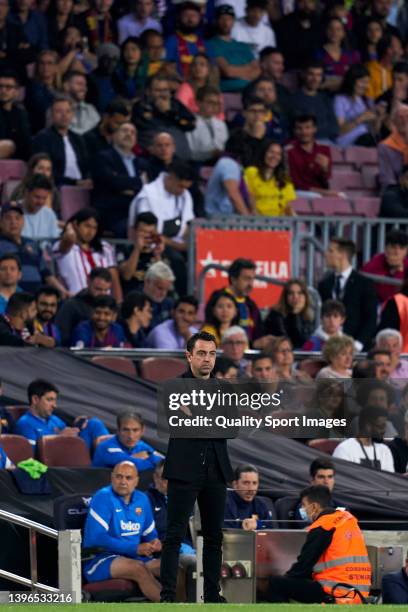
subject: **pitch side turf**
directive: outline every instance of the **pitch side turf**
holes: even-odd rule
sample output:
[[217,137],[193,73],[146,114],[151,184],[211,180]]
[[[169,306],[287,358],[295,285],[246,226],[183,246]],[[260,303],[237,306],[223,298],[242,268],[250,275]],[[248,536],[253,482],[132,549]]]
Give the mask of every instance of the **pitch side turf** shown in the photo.
[[[311,604],[217,604],[156,604],[134,603],[85,603],[77,605],[67,604],[32,605],[28,604],[24,605],[17,604],[9,605],[0,605],[0,612],[50,612],[51,609],[56,610],[60,609],[63,612],[78,612],[81,607],[80,612],[122,612],[213,612],[217,611],[222,612],[265,612],[269,611],[274,612],[299,612],[302,610],[309,612],[325,612],[329,608],[334,608],[343,612],[356,612],[356,609],[363,611],[365,608],[356,607],[355,605],[348,606],[344,605],[340,606]],[[381,605],[378,609],[385,612],[401,612],[401,606],[393,605]]]

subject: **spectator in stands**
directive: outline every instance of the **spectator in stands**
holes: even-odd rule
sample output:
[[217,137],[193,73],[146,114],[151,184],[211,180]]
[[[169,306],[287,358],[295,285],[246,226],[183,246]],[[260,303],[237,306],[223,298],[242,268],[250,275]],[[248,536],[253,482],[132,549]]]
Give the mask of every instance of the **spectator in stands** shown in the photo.
[[408,412],[406,412],[404,416],[404,426],[402,434],[396,437],[388,443],[390,449],[393,457],[395,469],[396,473],[406,474],[408,471]]
[[124,332],[122,327],[116,321],[117,307],[116,302],[112,296],[99,296],[94,299],[93,304],[91,318],[79,324],[73,331],[71,342],[71,346],[79,348],[123,348],[126,343]]
[[175,277],[170,267],[163,262],[159,261],[151,265],[147,270],[145,274],[143,291],[147,295],[151,302],[153,311],[153,318],[151,324],[151,329],[171,317],[171,312],[174,306],[174,300],[167,294],[172,290]]
[[8,301],[4,314],[0,315],[0,346],[14,346],[23,347],[37,344],[38,339],[36,335],[31,336],[27,326],[33,321],[36,314],[35,299],[34,295],[24,292],[19,292],[12,295]]
[[358,42],[361,58],[363,63],[377,59],[377,45],[381,38],[383,38],[384,33],[382,21],[376,17],[369,17],[365,24],[363,37]]
[[324,29],[325,41],[322,47],[316,51],[315,56],[316,60],[322,63],[325,77],[324,88],[331,91],[337,91],[341,85],[342,79],[348,70],[352,65],[360,63],[360,56],[358,51],[346,49],[347,37],[346,29],[342,21],[339,17],[330,17],[327,22]]
[[249,82],[256,78],[260,75],[260,71],[259,64],[255,57],[251,48],[248,44],[234,40],[232,34],[235,21],[235,12],[233,7],[227,4],[216,7],[215,24],[217,35],[209,41],[209,48],[211,53],[215,56],[217,65],[220,71],[221,77],[221,90],[224,92],[241,91],[247,86]]
[[346,379],[351,378],[352,374],[352,370],[351,370],[354,352],[354,341],[352,337],[345,335],[333,336],[327,340],[324,346],[322,354],[324,359],[328,362],[329,365],[323,368],[318,372],[317,377],[318,379],[323,378]]
[[165,131],[171,133],[175,141],[177,154],[181,159],[189,159],[191,153],[186,138],[186,133],[194,129],[195,125],[195,119],[192,113],[178,100],[171,96],[170,83],[167,76],[156,74],[149,79],[146,85],[145,95],[143,99],[135,104],[133,108],[132,120],[138,129],[140,136],[140,145],[147,148],[150,144],[152,136],[156,133]]
[[91,130],[100,122],[100,116],[95,107],[91,104],[85,102],[87,95],[88,89],[86,76],[82,73],[78,71],[70,71],[65,74],[62,80],[63,91],[74,101],[73,110],[73,117],[70,126],[70,130],[77,134],[82,135]]
[[[399,412],[395,402],[396,398],[394,388],[389,384],[383,380],[363,380],[357,389],[356,398],[358,403],[361,408],[368,406],[375,408],[380,408],[386,410],[387,414],[387,421],[384,436],[388,439],[398,435],[403,435],[404,429],[404,421],[402,416]],[[355,417],[352,421],[349,428],[349,434],[354,436],[358,434],[359,427],[358,422],[358,417]]]
[[[78,436],[84,440],[90,450],[99,437],[109,434],[104,424],[97,418],[78,417],[74,422],[73,427],[67,427],[66,423],[52,413],[56,410],[59,391],[55,385],[43,379],[35,379],[29,384],[27,389],[29,408],[26,413],[19,418],[16,424],[16,433],[23,436],[28,439],[35,453],[38,440],[44,436],[49,435],[61,435],[74,437]],[[77,420],[81,427],[75,425]]]
[[384,328],[375,336],[375,341],[376,347],[380,350],[384,350],[389,351],[391,358],[389,377],[392,380],[397,381],[401,380],[403,383],[408,377],[408,361],[404,359],[401,359],[401,355],[403,344],[403,338],[400,332],[395,329],[389,328]]
[[370,406],[366,406],[361,411],[358,418],[359,428],[359,433],[357,437],[347,439],[340,443],[335,449],[333,453],[333,458],[341,459],[379,470],[394,472],[394,467],[393,458],[390,450],[386,444],[375,440],[382,439],[384,435],[388,415],[386,410]]
[[[262,75],[250,83],[243,93],[244,109],[251,98],[259,98],[264,102],[266,109],[263,119],[265,126],[267,136],[281,143],[287,139],[287,135],[288,129],[286,115],[287,109],[281,109],[278,104],[277,92],[274,80]],[[242,127],[246,122],[247,118],[246,113],[238,113],[233,120],[232,127]]]
[[133,37],[129,37],[121,44],[121,53],[120,60],[113,75],[114,86],[118,95],[132,102],[142,97],[147,76],[146,71],[146,67],[142,60],[142,51],[141,44],[138,38]]
[[167,66],[165,59],[165,49],[163,36],[156,30],[149,29],[144,31],[140,38],[142,44],[144,61],[147,63],[147,73],[149,77],[162,70],[166,70]]
[[131,12],[123,16],[117,23],[118,31],[118,41],[120,45],[129,37],[139,37],[145,30],[154,30],[161,33],[162,29],[161,23],[152,17],[155,11],[155,4],[154,0],[134,0]]
[[121,316],[120,323],[124,331],[126,342],[131,348],[141,348],[145,347],[146,337],[146,331],[150,326],[152,319],[152,308],[149,298],[144,294],[136,291],[132,291],[125,296],[121,309]]
[[196,124],[195,129],[187,134],[187,139],[192,155],[192,160],[207,164],[214,163],[223,152],[228,136],[228,129],[226,123],[218,117],[221,106],[221,100],[220,91],[213,87],[208,86],[202,88],[197,91],[196,99],[200,110],[196,116]]
[[323,304],[321,310],[321,325],[315,330],[311,336],[305,343],[302,348],[303,351],[321,351],[325,345],[329,338],[342,335],[342,330],[346,317],[346,311],[343,303],[337,300],[328,299]]
[[42,175],[48,179],[51,183],[52,191],[48,196],[45,205],[50,208],[56,213],[59,213],[60,209],[60,195],[58,190],[55,185],[53,174],[52,162],[50,156],[45,153],[39,153],[32,156],[27,163],[27,172],[23,179],[15,188],[10,197],[11,202],[22,200],[24,199],[26,192],[26,185],[30,182],[34,175]]
[[[326,419],[325,423],[328,419],[341,419],[345,419],[346,415],[346,397],[343,382],[331,379],[321,379],[317,381],[316,389],[307,411],[307,417],[313,419]],[[344,438],[347,432],[344,426],[333,425],[331,429],[317,426],[312,428],[312,432],[313,438]],[[324,482],[319,484],[325,484]]]
[[223,290],[214,291],[207,303],[205,309],[205,321],[202,330],[212,334],[216,340],[217,346],[220,344],[225,331],[231,327],[239,324],[240,316],[237,303],[234,296],[222,289]]
[[[408,260],[407,256],[408,250],[408,236],[404,231],[398,230],[391,230],[386,236],[384,253],[379,253],[362,267],[362,272],[373,274],[387,278],[399,279],[402,281],[406,270],[408,270]],[[395,285],[384,284],[376,282],[375,286],[378,300],[381,305],[398,292],[399,287]]]
[[408,105],[408,64],[405,60],[397,63],[393,66],[392,75],[392,86],[376,100],[377,103],[384,102],[386,103],[386,118],[382,127],[381,135],[385,138],[390,134],[389,120],[393,110],[400,104]]
[[48,37],[46,20],[44,16],[40,11],[33,9],[33,2],[30,0],[16,0],[14,7],[14,12],[10,14],[9,18],[10,22],[21,27],[28,42],[32,47],[37,52],[48,48]]
[[268,112],[267,106],[261,98],[254,97],[250,97],[245,100],[243,113],[245,121],[242,129],[235,130],[234,135],[240,143],[241,149],[241,157],[243,166],[246,167],[253,165],[253,161],[258,159],[259,149],[264,147],[268,139],[266,119]]
[[122,301],[122,294],[114,249],[109,243],[101,239],[101,226],[99,214],[94,208],[82,208],[68,220],[61,238],[53,247],[59,273],[71,296],[86,288],[88,276],[92,269],[97,267],[108,268],[112,277],[112,293],[119,303]]
[[67,293],[65,288],[51,272],[47,266],[38,244],[29,239],[22,236],[24,224],[24,212],[21,206],[8,204],[7,203],[2,205],[1,212],[0,257],[5,254],[13,253],[17,255],[21,263],[22,269],[22,276],[20,284],[22,290],[35,292],[42,283],[52,286],[60,291],[61,297],[65,297]]
[[293,216],[294,212],[290,203],[296,199],[296,194],[292,183],[285,168],[282,146],[278,143],[273,141],[266,141],[260,149],[258,159],[253,162],[250,166],[246,168],[244,174],[249,193],[249,197],[254,199],[252,206],[258,214],[274,217],[277,216]]
[[10,298],[14,293],[23,291],[19,286],[22,275],[21,263],[17,255],[11,253],[9,254],[6,253],[0,257],[0,314],[4,314],[8,302]]
[[[356,26],[362,25],[364,27],[367,22],[367,19],[364,14],[365,10],[369,8],[370,17],[378,19],[382,25],[384,34],[389,36],[392,35],[400,35],[398,28],[390,22],[392,7],[392,3],[387,0],[370,0],[367,7],[362,6],[362,12],[357,20]],[[356,33],[358,36],[359,32],[359,27],[356,27]]]
[[375,369],[375,379],[382,381],[389,381],[392,370],[391,357],[391,352],[386,348],[375,348],[368,352],[367,357],[372,363]]
[[391,122],[391,134],[379,144],[378,149],[379,177],[380,185],[384,189],[390,185],[398,184],[403,168],[408,162],[408,106],[404,105],[398,105],[392,115]]
[[318,283],[318,289],[323,302],[328,299],[337,299],[344,303],[346,311],[346,318],[343,331],[358,341],[355,345],[357,351],[361,351],[364,347],[369,349],[375,331],[377,315],[375,287],[372,281],[364,277],[352,268],[352,261],[356,251],[355,243],[347,239],[334,237],[330,242],[325,255],[327,267],[333,271],[329,273]]
[[260,383],[270,383],[277,382],[279,378],[278,373],[277,365],[274,361],[271,355],[267,353],[260,353],[253,359],[251,365],[251,369],[252,379]]
[[157,464],[163,459],[163,455],[154,449],[148,444],[142,440],[145,430],[145,425],[143,419],[138,413],[131,411],[121,412],[117,417],[117,431],[116,435],[108,437],[97,445],[93,459],[93,465],[97,467],[113,467],[122,462],[127,461],[133,464],[139,472],[154,469]]
[[59,89],[60,81],[58,66],[59,57],[55,50],[45,50],[37,55],[35,66],[34,77],[28,80],[26,88],[25,104],[29,115],[32,132],[35,134],[45,127],[47,110],[51,107],[53,100]]
[[120,57],[120,49],[115,45],[111,43],[105,43],[98,46],[96,53],[97,57],[97,68],[91,74],[90,82],[92,90],[92,101],[100,113],[103,113],[108,105],[113,102],[116,95],[112,77]]
[[83,571],[86,580],[90,582],[113,579],[130,579],[138,585],[146,599],[156,602],[160,602],[160,583],[156,580],[159,570],[160,562],[151,556],[161,550],[161,544],[156,530],[150,503],[146,495],[136,489],[139,479],[137,468],[127,460],[116,465],[112,472],[111,480],[112,484],[97,491],[92,499],[86,521],[83,542],[85,550],[103,549],[103,552],[92,553],[92,558],[84,563]]
[[93,168],[93,175],[95,183],[95,189],[93,194],[95,207],[103,214],[104,227],[114,232],[116,236],[122,238],[126,236],[126,226],[129,208],[133,198],[138,194],[142,187],[141,174],[144,168],[143,163],[134,155],[133,151],[137,141],[137,134],[136,129],[132,123],[126,122],[120,125],[112,135],[112,146],[100,152],[95,158]]
[[259,471],[255,466],[242,464],[234,470],[234,479],[232,483],[233,490],[228,491],[227,496],[224,519],[224,529],[241,528],[247,531],[254,531],[258,529],[270,529],[274,527],[274,520],[273,512],[263,499],[257,495],[259,487]]
[[248,373],[250,364],[248,360],[244,358],[244,352],[249,348],[248,339],[245,330],[241,327],[237,326],[233,326],[227,329],[222,338],[220,348],[223,352],[223,356],[231,360],[234,364],[238,371],[238,378],[245,377]]
[[250,45],[253,52],[255,52],[257,57],[262,50],[267,47],[276,47],[276,41],[275,34],[267,18],[267,0],[247,0],[246,7],[245,17],[238,19],[235,23],[231,33],[234,40]]
[[382,309],[380,321],[378,328],[379,331],[390,328],[400,331],[402,338],[402,352],[408,352],[408,313],[407,309],[408,301],[408,272],[404,273],[403,282],[399,291],[393,296],[389,298]]
[[56,318],[56,323],[61,331],[62,345],[69,346],[73,331],[76,326],[83,321],[88,320],[91,316],[94,299],[99,296],[110,295],[112,284],[112,277],[109,269],[99,267],[95,267],[90,271],[87,282],[87,287],[63,303],[58,312]]
[[[276,30],[278,41],[278,47],[282,52],[284,57],[287,70],[299,69],[307,61],[311,60],[320,34],[320,27],[319,18],[317,13],[315,0],[296,0],[294,11],[286,15],[278,22]],[[292,43],[296,40],[296,44]]]
[[367,69],[359,63],[352,66],[345,75],[339,92],[334,101],[334,110],[339,126],[340,135],[337,139],[337,144],[344,147],[352,145],[373,147],[376,143],[375,138],[380,129],[382,120],[385,114],[385,106],[380,104],[375,108],[372,101],[367,99],[366,95],[369,84],[369,77]]
[[408,604],[408,553],[405,559],[405,565],[399,571],[387,573],[382,576],[381,590],[382,596],[382,604]]
[[0,70],[0,159],[11,158],[15,158],[27,160],[31,152],[31,132],[27,112],[22,106],[17,104],[19,92],[19,82],[17,74],[12,70],[4,68]]
[[302,83],[300,89],[294,92],[289,100],[290,114],[295,119],[297,115],[312,115],[316,118],[317,126],[316,136],[317,140],[324,141],[335,142],[338,135],[338,128],[337,121],[334,111],[332,98],[325,92],[320,91],[324,77],[323,65],[319,62],[314,61],[308,63],[302,74]]
[[74,14],[74,4],[73,0],[56,0],[55,3],[50,3],[49,9],[47,15],[49,48],[54,49],[59,49],[61,44],[61,39],[68,28],[78,26],[81,30],[83,35],[85,35],[86,31],[82,16]]
[[[271,341],[268,347],[268,352],[270,352],[275,363],[276,363],[279,379],[283,383],[290,383],[284,388],[288,390],[293,383],[303,383],[310,382],[310,376],[305,372],[295,367],[295,359],[293,350],[293,346],[289,337],[285,336],[275,338]],[[299,401],[296,406],[299,407]]]
[[[57,311],[60,298],[59,292],[55,289],[51,287],[41,287],[36,294],[36,307],[37,313],[32,326],[35,334],[41,334],[44,336],[42,345],[48,348],[54,348],[61,345],[61,333],[58,327],[54,322]],[[45,343],[48,338],[48,345]]]
[[81,27],[71,26],[67,27],[62,36],[58,47],[61,58],[59,65],[59,71],[62,76],[67,72],[76,70],[85,74],[90,73],[95,67],[96,63],[96,59],[95,55],[89,51],[88,42],[86,38],[82,36],[84,24],[81,32]]
[[259,57],[261,72],[261,76],[274,80],[277,95],[278,107],[279,111],[287,114],[287,111],[290,98],[290,93],[288,89],[282,82],[283,77],[285,70],[285,61],[283,55],[280,50],[275,47],[266,47],[260,52]]
[[172,318],[156,326],[149,334],[144,345],[148,348],[155,348],[172,350],[181,349],[185,349],[187,341],[193,334],[198,332],[198,328],[194,326],[197,318],[198,303],[196,298],[192,296],[179,297],[175,304],[172,314]]
[[376,99],[387,91],[392,85],[392,69],[394,64],[402,59],[403,51],[401,40],[396,36],[392,35],[390,36],[385,36],[378,41],[376,50],[377,58],[368,62],[367,67],[370,79],[369,86],[366,92],[367,96],[372,99]]
[[111,9],[113,4],[113,0],[93,0],[91,3],[91,8],[84,14],[87,26],[87,36],[90,46],[91,51],[94,51],[98,49],[100,45],[108,43],[116,42],[117,38],[117,25],[111,13]]
[[27,183],[26,181],[24,198],[21,204],[24,210],[24,224],[22,236],[33,240],[37,240],[41,238],[55,239],[59,237],[60,233],[57,216],[53,210],[45,204],[51,199],[53,188],[51,181],[44,175],[39,174],[33,176]]
[[59,95],[54,98],[51,107],[51,126],[43,130],[33,138],[33,149],[35,153],[44,152],[49,154],[53,162],[54,174],[57,185],[68,184],[86,188],[92,187],[92,183],[89,177],[89,164],[85,144],[81,136],[71,131],[70,127],[73,117],[73,102],[67,96]]
[[238,368],[232,359],[230,359],[227,357],[217,357],[213,372],[215,378],[229,380],[235,380],[238,376]]
[[397,184],[392,184],[386,187],[381,200],[380,217],[387,218],[406,218],[408,215],[408,166],[406,163],[402,168]]
[[264,332],[272,336],[288,336],[293,344],[294,348],[301,348],[312,333],[315,327],[315,314],[312,301],[305,282],[300,279],[290,279],[286,283],[280,296],[279,302],[273,306],[264,322]]
[[194,56],[198,53],[207,53],[207,44],[201,36],[200,32],[202,28],[201,19],[202,21],[201,7],[197,3],[190,1],[185,1],[177,6],[177,17],[176,32],[167,37],[165,41],[166,55],[166,60],[172,64],[174,64],[177,71],[185,80],[189,75],[190,67]]
[[[204,88],[210,87],[218,89],[219,83],[218,75],[216,69],[211,65],[209,56],[204,53],[200,52],[193,57],[190,68],[187,80],[184,80],[176,92],[176,97],[192,114],[199,114],[199,107],[197,97],[198,91]],[[224,119],[222,106],[223,102],[220,98],[220,103],[217,114],[220,119]]]
[[1,0],[0,5],[0,34],[2,42],[2,48],[0,60],[1,65],[8,68],[13,67],[20,74],[25,72],[26,65],[34,61],[35,57],[35,51],[27,40],[23,30],[22,24],[13,24],[9,18],[10,4],[9,0]]
[[315,116],[311,115],[300,115],[295,118],[294,134],[295,136],[293,143],[288,145],[287,152],[289,171],[292,180],[297,191],[297,195],[301,197],[319,197],[323,195],[335,196],[339,194],[329,189],[329,180],[331,176],[331,154],[328,146],[316,143],[317,123]]
[[123,123],[128,123],[130,119],[130,113],[128,108],[123,102],[112,102],[105,109],[99,124],[84,134],[84,139],[90,160],[101,151],[109,148],[112,143],[113,135]]

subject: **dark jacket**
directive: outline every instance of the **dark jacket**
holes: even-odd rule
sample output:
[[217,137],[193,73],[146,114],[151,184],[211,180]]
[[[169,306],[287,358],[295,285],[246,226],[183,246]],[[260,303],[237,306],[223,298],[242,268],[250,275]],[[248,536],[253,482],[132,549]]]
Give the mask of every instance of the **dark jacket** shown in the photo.
[[382,579],[382,604],[408,604],[408,577],[404,567],[396,572],[385,574]]
[[[43,130],[36,135],[33,140],[33,153],[37,153],[44,152],[49,154],[53,162],[53,168],[56,185],[71,185],[76,183],[71,179],[64,177],[65,165],[65,152],[63,138],[54,127],[50,127]],[[88,158],[85,143],[82,137],[72,131],[68,131],[68,138],[73,148],[77,158],[77,162],[83,179],[89,177],[89,171]]]
[[408,464],[408,445],[406,441],[400,437],[396,437],[388,444],[393,456],[395,471],[397,473],[404,473],[408,472],[407,466]]
[[[208,446],[212,445],[213,450],[217,458],[220,470],[226,483],[232,481],[234,476],[231,464],[228,455],[226,439],[183,438],[170,438],[164,466],[163,475],[164,478],[192,482],[200,475],[201,470],[201,466],[205,457]],[[185,378],[189,379],[194,377],[190,369],[183,374],[178,378]]]
[[5,315],[0,315],[0,346],[8,346],[21,347],[28,346],[24,341],[21,336],[18,330],[15,330]]
[[[146,492],[152,507],[153,515],[159,540],[163,542],[165,538],[167,530],[167,504],[168,506],[167,496],[158,491],[152,483]],[[192,546],[189,529],[187,535],[182,541]]]
[[[390,328],[400,331],[401,322],[399,313],[397,305],[394,297],[390,297],[386,302],[381,312],[380,320],[377,331]],[[406,292],[401,292],[407,299],[408,297]]]
[[80,292],[75,296],[65,301],[57,313],[55,321],[61,332],[61,342],[63,346],[70,346],[70,341],[74,328],[83,321],[89,320],[92,312],[93,298],[91,294],[85,289]]
[[[365,350],[369,349],[373,340],[376,331],[377,309],[377,299],[374,283],[357,272],[353,270],[350,275],[344,288],[344,294],[342,300],[346,310],[346,319],[343,329],[344,333],[349,335],[363,344]],[[335,273],[330,273],[318,283],[318,289],[323,302],[329,299],[333,299],[333,292],[335,284]]]
[[334,113],[333,102],[332,98],[322,91],[313,96],[308,95],[301,89],[293,94],[290,101],[290,112],[292,120],[298,115],[305,114],[313,114],[317,120],[317,129],[316,138],[334,141],[338,137],[339,129],[336,117]]
[[296,10],[281,19],[277,24],[276,30],[278,46],[285,58],[285,63],[286,69],[300,69],[308,60],[312,59],[313,53],[317,45],[319,38],[320,29],[319,24],[319,18],[317,14],[310,15],[310,28],[303,28],[301,24],[302,20]]
[[95,156],[104,150],[110,148],[111,145],[101,133],[98,124],[96,127],[86,132],[83,136],[86,146],[88,155],[90,160],[93,160]]
[[272,511],[267,506],[265,502],[257,495],[250,503],[244,500],[234,491],[229,491],[227,495],[226,505],[224,519],[224,528],[241,528],[243,519],[252,518],[253,515],[257,515],[257,529],[271,529],[277,527],[270,522],[275,518]]
[[9,112],[1,107],[0,108],[0,140],[9,139],[13,141],[16,147],[16,150],[13,156],[13,158],[28,160],[31,154],[31,131],[27,113],[24,108],[15,105]]
[[279,312],[272,309],[269,313],[264,323],[264,333],[276,336],[289,336],[294,348],[302,348],[305,343],[312,334],[315,328],[315,322],[306,320],[299,314],[289,314],[285,317]]
[[408,191],[404,189],[399,185],[396,185],[389,185],[384,192],[381,200],[380,217],[389,218],[408,218]]

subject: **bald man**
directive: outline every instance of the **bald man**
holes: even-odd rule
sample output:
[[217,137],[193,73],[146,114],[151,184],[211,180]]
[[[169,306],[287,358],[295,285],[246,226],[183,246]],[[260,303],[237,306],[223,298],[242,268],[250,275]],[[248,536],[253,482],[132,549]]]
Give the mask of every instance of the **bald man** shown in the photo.
[[137,490],[139,476],[135,465],[129,461],[123,461],[114,467],[111,477],[111,485],[103,488],[96,492],[92,499],[85,525],[83,544],[86,559],[83,566],[84,576],[88,582],[92,582],[111,579],[127,579],[135,582],[148,600],[155,602],[160,602],[160,584],[156,578],[159,574],[160,561],[153,558],[153,554],[161,550],[161,543],[158,537],[149,500],[145,494]]

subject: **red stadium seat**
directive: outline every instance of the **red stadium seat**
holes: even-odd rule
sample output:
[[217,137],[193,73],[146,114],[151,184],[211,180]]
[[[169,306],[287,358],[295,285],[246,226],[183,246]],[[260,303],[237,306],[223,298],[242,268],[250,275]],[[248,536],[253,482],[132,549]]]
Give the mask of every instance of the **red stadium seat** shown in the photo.
[[26,405],[24,406],[6,406],[6,409],[15,421],[17,421],[22,415],[26,413],[29,408],[30,407]]
[[317,439],[309,441],[309,445],[310,447],[321,452],[332,455],[335,449],[342,440],[338,439]]
[[353,201],[353,205],[354,209],[356,215],[370,218],[374,218],[378,216],[380,208],[381,201],[379,198],[367,197],[355,197]]
[[21,180],[25,176],[27,167],[26,163],[24,161],[16,159],[9,159],[5,160],[0,160],[0,182],[3,183],[11,179],[17,179]]
[[105,602],[121,600],[131,597],[134,593],[136,584],[131,581],[124,579],[112,579],[108,580],[89,583],[83,585],[83,590],[91,595],[94,601],[101,601]]
[[344,150],[338,147],[332,146],[331,145],[330,150],[332,162],[333,164],[342,163],[345,161],[344,158]]
[[140,369],[142,377],[147,380],[154,382],[161,382],[178,376],[186,370],[186,366],[183,361],[175,358],[169,358],[151,357],[143,360],[140,364]]
[[62,186],[60,191],[61,195],[61,216],[64,221],[68,220],[72,216],[80,210],[90,205],[90,192],[89,190],[74,186]]
[[223,93],[225,117],[227,121],[232,121],[236,114],[237,114],[241,111],[243,107],[241,94],[237,93]]
[[342,198],[330,197],[323,197],[321,198],[316,198],[312,199],[311,204],[312,210],[314,214],[327,215],[327,216],[344,215],[353,215],[353,210],[351,202]]
[[362,181],[365,188],[374,190],[378,189],[378,167],[373,165],[368,165],[361,168]]
[[13,192],[20,183],[20,179],[10,179],[6,181],[6,182],[3,186],[1,196],[1,200],[2,204],[3,204],[10,201]]
[[126,357],[122,357],[118,356],[116,357],[94,356],[91,361],[96,364],[101,366],[129,376],[135,378],[137,377],[137,373],[136,368],[132,360]]
[[299,215],[310,215],[312,211],[311,210],[311,205],[309,200],[305,198],[299,198],[292,202],[291,201],[291,205],[294,211]]
[[352,170],[346,171],[337,171],[335,167],[334,167],[330,181],[330,188],[339,191],[346,191],[350,189],[360,189],[364,187],[361,174],[359,171]]
[[33,453],[32,448],[28,440],[24,437],[19,435],[7,434],[2,434],[0,437],[0,447],[2,447],[6,454],[15,465],[22,461],[26,459],[33,458]]
[[41,437],[38,443],[38,453],[40,461],[51,467],[86,467],[91,465],[91,460],[89,452],[85,442],[79,437],[59,435],[50,435]]
[[378,165],[378,153],[376,147],[371,148],[367,147],[352,146],[345,149],[345,161],[353,164],[357,167],[361,167],[367,165]]
[[306,358],[300,362],[299,369],[307,373],[310,377],[314,379],[317,375],[320,370],[327,365],[326,361],[322,359]]

